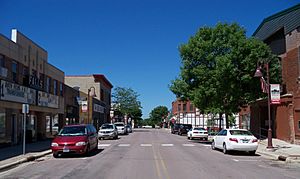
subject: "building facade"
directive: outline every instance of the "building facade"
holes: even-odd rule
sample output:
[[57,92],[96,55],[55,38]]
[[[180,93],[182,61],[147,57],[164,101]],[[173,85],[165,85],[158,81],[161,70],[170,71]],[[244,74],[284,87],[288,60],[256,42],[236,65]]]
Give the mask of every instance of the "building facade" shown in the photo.
[[79,124],[79,105],[78,100],[80,96],[80,92],[78,90],[71,87],[67,85],[64,85],[64,95],[65,109],[63,121],[60,124],[59,129],[63,127],[65,125],[75,124]]
[[[262,22],[253,35],[255,37],[261,40],[271,47],[272,52],[280,58],[282,71],[281,96],[280,104],[276,105],[271,104],[271,122],[272,136],[293,143],[300,143],[300,67],[300,4],[299,4],[290,8],[275,14],[263,20]],[[242,110],[242,115],[250,117],[250,125],[251,131],[260,137],[267,137],[268,121],[268,104],[266,98],[265,100],[259,99],[247,109]]]
[[80,116],[79,123],[93,123],[97,129],[104,123],[110,122],[111,95],[111,89],[113,88],[112,84],[108,81],[104,75],[99,74],[87,75],[65,76],[65,83],[70,86],[79,89],[80,93]]
[[58,123],[59,119],[63,119],[64,109],[63,87],[64,79],[64,72],[48,63],[48,52],[42,48],[23,34],[14,29],[12,29],[11,40],[0,34],[0,81],[1,85],[0,92],[0,145],[11,144],[16,144],[22,142],[23,120],[24,116],[22,112],[22,104],[29,104],[29,114],[25,114],[26,122],[26,138],[28,142],[44,139],[47,137],[51,137],[53,132],[52,129],[53,125]]
[[[227,127],[226,126],[226,122],[225,115],[222,115],[220,118],[218,114],[203,114],[200,109],[196,108],[189,100],[187,101],[185,101],[177,100],[172,102],[172,116],[170,120],[171,122],[175,123],[188,124],[192,124],[193,126],[197,126],[211,129],[216,130]],[[239,125],[238,115],[233,115],[235,119],[235,125],[231,127],[238,127]]]

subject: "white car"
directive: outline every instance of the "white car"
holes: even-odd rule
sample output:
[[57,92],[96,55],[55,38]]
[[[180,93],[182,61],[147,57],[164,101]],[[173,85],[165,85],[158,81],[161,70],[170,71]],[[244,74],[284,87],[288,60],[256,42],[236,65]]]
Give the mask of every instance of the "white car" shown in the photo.
[[201,127],[193,127],[193,128],[189,130],[187,134],[187,138],[192,140],[197,138],[198,139],[206,140],[207,142],[208,138],[208,133],[206,129]]
[[125,125],[124,122],[117,122],[113,124],[117,125],[116,126],[118,131],[118,134],[123,134],[123,135],[127,134],[127,130]]
[[117,127],[113,124],[105,123],[107,124],[103,124],[100,128],[98,132],[98,138],[101,139],[107,138],[118,139],[118,132]]
[[213,150],[217,148],[222,149],[224,154],[228,153],[228,151],[244,151],[248,152],[252,155],[254,155],[258,147],[258,140],[252,133],[247,130],[243,129],[223,129],[215,136],[214,137],[212,142],[211,147]]

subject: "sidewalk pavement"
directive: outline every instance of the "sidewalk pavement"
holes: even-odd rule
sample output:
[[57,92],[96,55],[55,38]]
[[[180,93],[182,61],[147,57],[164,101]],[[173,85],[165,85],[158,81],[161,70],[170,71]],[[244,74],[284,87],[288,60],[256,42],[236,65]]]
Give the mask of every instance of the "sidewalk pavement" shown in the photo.
[[23,153],[23,147],[22,145],[18,145],[2,148],[0,148],[0,172],[7,169],[12,168],[22,163],[35,160],[36,159],[42,157],[51,153],[50,147],[51,143],[52,140],[46,140],[44,141],[40,141],[32,143],[26,144],[26,152],[24,156]]
[[272,141],[272,142],[274,149],[267,149],[268,140],[267,139],[259,141],[259,145],[256,153],[265,157],[270,158],[275,160],[279,160],[284,161],[287,163],[300,163],[300,145],[292,144],[286,142],[278,139],[273,138]]

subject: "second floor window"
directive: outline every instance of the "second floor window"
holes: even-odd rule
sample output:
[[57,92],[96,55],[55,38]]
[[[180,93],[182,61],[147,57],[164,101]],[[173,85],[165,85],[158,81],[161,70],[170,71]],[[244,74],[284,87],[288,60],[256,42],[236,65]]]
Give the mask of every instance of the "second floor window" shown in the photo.
[[183,111],[186,112],[186,104],[183,104]]
[[12,62],[12,80],[15,82],[17,82],[17,62]]
[[46,82],[46,92],[49,93],[50,93],[51,80],[50,77],[47,77]]
[[60,83],[60,96],[63,96],[63,83]]
[[54,89],[53,94],[56,95],[57,95],[57,81],[55,79],[53,82],[53,91]]
[[182,111],[181,110],[181,104],[178,104],[178,112]]
[[194,108],[193,104],[190,104],[190,111],[193,111],[194,109]]
[[2,55],[0,55],[0,67],[5,67],[4,56]]
[[101,89],[101,101],[104,101],[104,91],[105,90]]

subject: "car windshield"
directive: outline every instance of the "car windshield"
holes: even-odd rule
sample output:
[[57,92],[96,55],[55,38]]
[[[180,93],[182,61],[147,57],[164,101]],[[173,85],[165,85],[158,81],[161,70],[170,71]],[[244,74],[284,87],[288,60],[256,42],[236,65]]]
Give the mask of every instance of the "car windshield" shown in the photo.
[[101,129],[113,129],[113,125],[103,125],[102,124]]
[[204,128],[194,128],[194,130],[202,130],[202,131],[206,129]]
[[79,136],[86,135],[87,133],[85,126],[71,126],[69,127],[64,127],[60,132],[58,135],[63,136]]
[[231,135],[241,135],[252,136],[252,133],[248,131],[244,130],[231,130],[229,131]]

